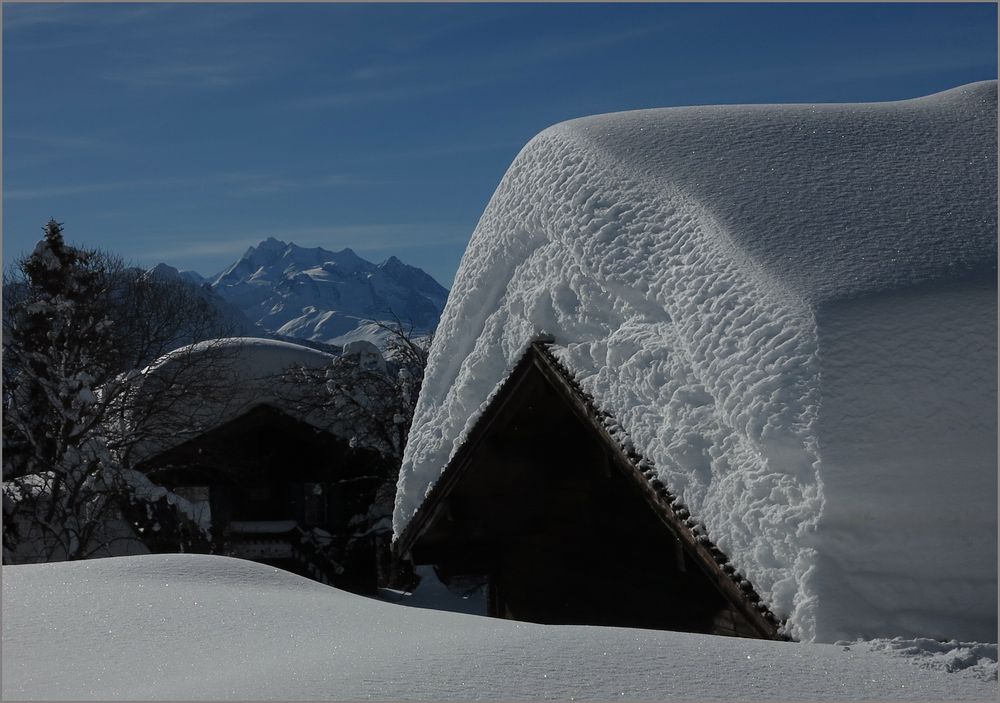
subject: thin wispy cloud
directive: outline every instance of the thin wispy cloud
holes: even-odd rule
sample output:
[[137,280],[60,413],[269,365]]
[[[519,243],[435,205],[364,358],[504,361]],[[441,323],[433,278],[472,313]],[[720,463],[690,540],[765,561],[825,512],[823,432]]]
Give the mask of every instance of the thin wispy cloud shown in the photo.
[[394,87],[363,90],[347,90],[310,96],[290,101],[285,107],[296,109],[344,107],[358,106],[381,103],[418,100],[490,84],[486,79],[465,79],[435,83],[408,84]]
[[413,73],[417,66],[412,62],[402,62],[390,64],[374,64],[358,68],[350,72],[348,76],[351,80],[361,82],[373,81],[385,79]]
[[330,250],[349,248],[362,252],[380,252],[424,249],[466,242],[471,233],[465,224],[447,223],[384,223],[380,224],[333,226],[302,226],[263,228],[249,231],[241,230],[240,235],[234,238],[221,237],[218,230],[195,234],[147,233],[147,237],[161,244],[151,246],[146,241],[141,248],[124,252],[128,255],[138,255],[148,261],[170,261],[210,256],[231,255],[234,259],[266,238],[274,237],[306,247],[317,246]]
[[393,182],[387,179],[372,179],[344,173],[329,174],[316,181],[316,185],[323,187],[356,186],[379,185],[383,185]]
[[72,12],[71,5],[63,4],[5,4],[0,10],[3,14],[3,29],[8,32],[28,27],[56,24],[65,22],[67,12]]
[[114,181],[116,182],[87,183],[29,188],[4,188],[3,194],[4,200],[25,200],[54,198],[112,191],[136,187],[137,183],[133,181]]
[[353,186],[379,185],[386,182],[343,173],[323,175],[314,179],[292,179],[280,176],[250,172],[224,172],[220,173],[173,177],[108,181],[21,188],[4,188],[4,198],[8,200],[27,200],[63,197],[115,191],[163,189],[188,189],[209,186],[221,186],[226,194],[236,197],[243,196],[255,196],[299,190]]
[[95,193],[143,189],[190,188],[214,185],[246,182],[255,178],[254,174],[223,173],[180,177],[102,181],[93,181],[81,183],[23,188],[4,188],[4,198],[8,200],[23,200],[53,198]]
[[232,197],[254,197],[262,195],[285,193],[296,191],[323,189],[333,189],[345,187],[358,187],[384,185],[390,181],[366,178],[346,173],[324,175],[312,178],[303,178],[295,179],[280,177],[250,176],[232,180],[230,186],[227,190],[227,194]]
[[17,3],[3,5],[3,27],[5,32],[46,25],[60,25],[82,27],[120,26],[134,22],[158,19],[172,10],[169,5],[137,4],[124,5],[115,7],[113,12],[103,11],[105,8],[82,5],[78,3]]
[[76,159],[98,155],[104,157],[110,154],[120,152],[124,145],[91,135],[52,134],[13,132],[9,131],[4,132],[5,162],[9,175],[21,170],[45,167],[67,159]]
[[162,88],[166,87],[205,88],[224,88],[247,82],[253,78],[255,74],[243,61],[173,60],[139,65],[131,65],[104,72],[100,77],[105,80],[137,88]]
[[[586,37],[575,36],[554,40],[548,39],[535,45],[491,56],[466,56],[459,76],[454,75],[457,69],[453,64],[427,60],[372,65],[355,70],[348,74],[349,81],[328,89],[323,93],[293,100],[288,106],[294,108],[324,108],[366,106],[371,104],[417,100],[494,84],[515,79],[517,75],[509,73],[514,69],[566,59],[608,48],[662,32],[673,25],[662,23]],[[407,73],[422,75],[453,75],[452,79],[436,82],[400,83],[385,85],[385,81]],[[359,90],[353,85],[360,82],[380,84],[375,87]]]
[[90,149],[102,146],[107,146],[107,142],[92,136],[61,135],[53,134],[13,133],[7,132],[5,136],[7,140],[27,142],[43,146],[61,149]]
[[504,58],[499,63],[509,67],[527,65],[539,62],[544,62],[586,54],[661,33],[676,26],[672,22],[648,25],[615,32],[603,33],[584,37],[572,36],[553,41],[547,41],[531,49]]
[[[828,64],[822,65],[813,61],[765,66],[728,72],[724,77],[727,83],[745,83],[758,82],[796,84],[802,77],[807,77],[811,86],[828,85],[855,84],[861,81],[870,81],[896,79],[958,70],[993,67],[996,63],[996,55],[986,55],[973,49],[946,60],[928,60],[922,51],[883,56],[878,58],[859,59],[851,57],[841,58],[831,61],[838,70],[831,71]],[[689,80],[699,80],[698,75],[691,75]]]
[[[168,261],[195,258],[207,256],[231,255],[235,258],[252,246],[259,243],[260,239],[249,237],[233,239],[222,239],[190,241],[185,241],[178,237],[164,246],[150,248],[148,244],[144,242],[142,246],[126,253],[131,256],[139,256],[148,261]],[[170,235],[160,235],[159,239]]]
[[502,151],[509,151],[515,153],[524,146],[524,140],[478,140],[430,143],[407,148],[400,148],[384,151],[367,152],[363,158],[364,163],[383,162],[387,161],[398,162],[420,160],[437,157],[470,155]]

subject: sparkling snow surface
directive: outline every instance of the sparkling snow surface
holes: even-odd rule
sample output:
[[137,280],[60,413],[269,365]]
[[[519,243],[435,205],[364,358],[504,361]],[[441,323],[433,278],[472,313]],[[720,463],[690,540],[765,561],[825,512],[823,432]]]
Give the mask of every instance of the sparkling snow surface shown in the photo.
[[[471,238],[437,332],[402,467],[393,523],[399,536],[525,346],[542,331],[555,336],[555,352],[602,408],[614,414],[638,450],[655,463],[665,484],[676,492],[799,639],[828,641],[856,636],[996,637],[996,466],[995,438],[996,82],[983,82],[915,100],[874,104],[692,107],[618,113],[564,122],[539,134],[521,152],[502,180]],[[823,413],[826,352],[852,345],[844,335],[857,323],[843,301],[873,299],[893,290],[910,291],[937,279],[993,288],[974,300],[984,307],[981,334],[949,340],[956,327],[922,328],[910,338],[932,350],[915,363],[907,349],[888,344],[904,369],[938,376],[934,388],[955,388],[941,406],[919,390],[920,380],[880,392],[910,392],[882,425],[880,399],[869,394],[854,414]],[[878,359],[881,331],[870,325],[854,361],[868,359],[862,370],[842,365],[832,377],[835,393],[852,393],[867,375],[893,367],[895,357]],[[901,304],[893,329],[964,317],[969,297],[957,289],[932,320]],[[917,430],[904,433],[917,443],[896,455],[901,443],[885,444],[925,399],[932,402]],[[883,511],[885,503],[914,497],[913,508],[925,509],[942,483],[949,486],[936,510],[902,520],[905,502]],[[852,510],[847,505],[868,490],[864,470],[879,487]],[[888,594],[886,574],[907,587]],[[879,537],[878,563],[864,550]],[[964,444],[947,433],[967,420],[974,426],[958,429]],[[882,447],[859,464],[860,448]],[[900,617],[884,618],[889,603]],[[941,603],[943,612],[921,616]]]
[[823,699],[991,700],[997,696],[997,683],[982,679],[990,653],[976,647],[957,649],[949,661],[963,672],[947,673],[944,668],[921,668],[929,650],[918,642],[889,644],[890,655],[864,643],[846,646],[786,643],[618,628],[545,626],[405,607],[352,595],[263,565],[224,557],[193,555],[153,555],[52,564],[3,567],[3,699],[198,699],[504,699],[656,699],[740,700]]

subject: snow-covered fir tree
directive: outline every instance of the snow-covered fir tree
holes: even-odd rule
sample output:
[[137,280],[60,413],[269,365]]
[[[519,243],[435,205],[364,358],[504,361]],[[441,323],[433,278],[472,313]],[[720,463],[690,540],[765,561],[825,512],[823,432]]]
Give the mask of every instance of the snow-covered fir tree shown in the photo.
[[4,412],[3,421],[3,458],[5,510],[5,557],[17,537],[37,543],[41,558],[85,558],[96,545],[104,512],[110,508],[109,494],[115,490],[115,466],[99,429],[104,405],[98,385],[109,373],[103,362],[113,356],[114,340],[111,320],[108,315],[109,282],[95,265],[94,254],[65,244],[61,224],[52,220],[45,226],[45,235],[21,266],[23,275],[16,298],[7,311],[3,343]]
[[[142,364],[170,349],[175,340],[215,332],[213,320],[200,298],[178,283],[152,279],[109,253],[72,247],[64,241],[62,225],[52,219],[44,228],[45,235],[30,255],[16,262],[4,280],[3,351],[3,457],[4,561],[68,560],[118,552],[125,542],[136,541],[132,529],[155,524],[165,531],[192,532],[163,490],[152,491],[126,466],[131,445],[143,438],[121,421],[133,409],[133,378]],[[177,388],[155,401],[171,404],[189,388]]]

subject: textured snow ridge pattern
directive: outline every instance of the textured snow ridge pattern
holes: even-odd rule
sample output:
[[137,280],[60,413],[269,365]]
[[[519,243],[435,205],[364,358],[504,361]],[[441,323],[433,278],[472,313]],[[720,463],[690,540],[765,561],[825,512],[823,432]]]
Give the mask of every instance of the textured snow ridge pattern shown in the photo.
[[540,625],[394,605],[340,591],[259,563],[207,555],[151,555],[3,568],[3,700],[364,700],[847,700],[994,700],[997,686],[968,673],[919,668],[898,657],[851,647],[766,641],[625,628]]
[[[843,633],[817,633],[817,527],[824,510],[824,480],[817,424],[822,396],[817,311],[840,301],[934,282],[996,275],[996,83],[985,81],[916,100],[874,104],[695,107],[619,113],[563,122],[539,134],[522,150],[503,178],[472,236],[437,331],[402,468],[393,523],[398,537],[528,342],[545,332],[556,339],[550,349],[604,409],[618,419],[639,452],[655,463],[662,481],[705,521],[709,533],[799,639],[843,639]],[[907,634],[900,630],[850,635]]]

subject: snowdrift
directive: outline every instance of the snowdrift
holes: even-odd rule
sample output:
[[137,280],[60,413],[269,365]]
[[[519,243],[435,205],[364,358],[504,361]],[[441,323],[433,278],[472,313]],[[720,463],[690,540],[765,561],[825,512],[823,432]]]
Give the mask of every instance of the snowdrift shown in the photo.
[[996,640],[996,257],[997,251],[996,82],[983,82],[914,100],[888,103],[671,108],[604,115],[565,122],[543,131],[522,150],[497,188],[470,241],[436,335],[400,476],[393,527],[399,536],[525,347],[541,333],[554,337],[553,351],[599,405],[617,419],[638,451],[656,465],[661,481],[675,491],[798,639],[828,641],[866,635]]
[[39,565],[4,566],[2,694],[4,699],[190,700],[503,699],[751,700],[995,699],[996,647],[890,642],[843,646],[794,644],[620,628],[543,626],[393,605],[349,594],[260,564],[218,556],[152,555]]

